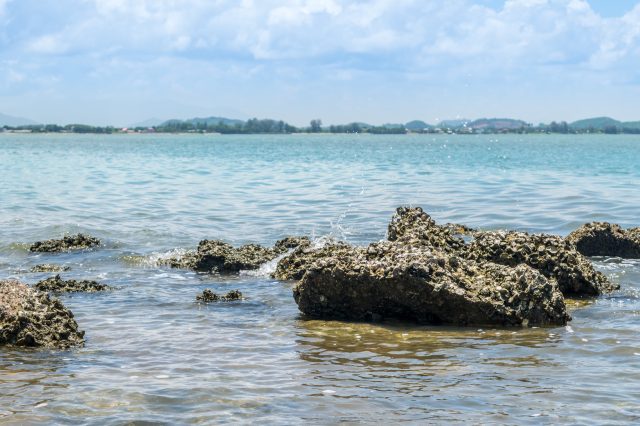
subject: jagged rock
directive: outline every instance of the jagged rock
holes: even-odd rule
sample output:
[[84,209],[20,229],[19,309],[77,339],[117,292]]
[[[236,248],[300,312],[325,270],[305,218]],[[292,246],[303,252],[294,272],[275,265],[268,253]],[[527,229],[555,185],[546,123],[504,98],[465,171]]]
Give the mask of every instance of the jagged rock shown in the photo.
[[297,248],[289,255],[281,259],[277,264],[276,269],[272,275],[273,278],[281,280],[300,280],[311,264],[313,264],[316,260],[332,256],[339,256],[342,254],[348,254],[352,247],[342,242],[334,241],[328,241],[326,244],[316,247],[302,245]]
[[586,256],[613,256],[625,258],[640,258],[640,228],[633,228],[625,230],[618,225],[605,222],[593,222],[584,225],[571,233],[567,237],[567,241],[574,245],[580,253]]
[[36,242],[28,249],[32,252],[65,252],[73,250],[80,250],[92,248],[100,245],[100,240],[91,236],[79,233],[75,235],[69,235],[65,236],[61,239],[54,239]]
[[71,311],[66,308],[59,300],[50,298],[46,293],[37,291],[22,283],[12,280],[0,280],[0,345],[9,345],[33,347],[67,348],[83,344],[84,331],[80,331]]
[[235,290],[228,292],[225,296],[220,296],[215,293],[209,289],[205,289],[202,294],[197,296],[195,300],[207,303],[206,302],[231,301],[242,300],[243,298],[242,294],[239,290]]
[[[422,245],[442,251],[450,253],[457,251],[464,247],[464,240],[456,236],[452,225],[446,226],[440,226],[436,224],[434,220],[419,207],[399,207],[389,223],[387,236],[387,240],[409,245]],[[461,225],[453,225],[459,227]]]
[[397,243],[383,242],[364,247],[324,247],[324,253],[306,265],[302,279],[294,289],[294,297],[300,310],[311,317],[362,320],[375,320],[387,318],[396,318],[434,324],[519,326],[524,325],[564,325],[569,319],[563,298],[556,283],[526,265],[519,265],[513,268],[486,262],[478,263],[421,246],[402,245]]
[[47,264],[40,264],[32,267],[29,271],[33,273],[48,272],[52,273],[57,272],[61,272],[68,271],[71,269],[70,267],[65,265]]
[[277,242],[273,249],[254,244],[249,244],[236,248],[227,243],[217,240],[204,240],[200,242],[197,250],[178,258],[170,258],[164,262],[168,265],[175,268],[193,269],[200,272],[217,273],[236,273],[242,270],[250,270],[257,269],[263,264],[270,261],[292,249],[299,246],[307,246],[311,243],[307,237],[288,237]]
[[303,237],[289,236],[277,241],[274,246],[273,251],[279,255],[287,252],[292,249],[299,247],[306,247],[310,246],[310,239],[304,235]]
[[59,274],[54,277],[52,277],[39,281],[35,286],[36,289],[41,291],[48,292],[93,292],[106,291],[112,289],[108,285],[102,284],[95,281],[85,280],[63,280]]
[[525,264],[539,271],[547,277],[556,280],[563,294],[567,296],[574,296],[587,295],[593,296],[612,291],[619,287],[610,282],[602,273],[596,271],[588,260],[575,250],[573,246],[559,236],[509,231],[496,231],[492,232],[478,232],[474,234],[474,239],[463,252],[466,258],[479,262],[488,261],[508,266],[514,267],[521,264]]

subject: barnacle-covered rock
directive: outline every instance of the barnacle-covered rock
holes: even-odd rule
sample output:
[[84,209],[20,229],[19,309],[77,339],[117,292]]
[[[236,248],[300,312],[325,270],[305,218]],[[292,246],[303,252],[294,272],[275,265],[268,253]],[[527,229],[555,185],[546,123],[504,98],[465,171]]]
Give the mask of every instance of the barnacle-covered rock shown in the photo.
[[341,247],[332,253],[325,248],[324,255],[307,264],[302,279],[294,289],[294,297],[300,310],[310,317],[335,319],[372,320],[395,318],[434,324],[524,326],[564,325],[569,319],[563,298],[556,283],[526,265],[519,265],[513,268],[488,262],[479,263],[419,246],[411,246],[388,242],[382,242],[363,247]]
[[47,293],[39,292],[26,285],[14,280],[0,280],[0,345],[11,345],[29,347],[67,348],[83,344],[84,331],[80,331],[71,311],[66,308],[58,299],[50,298]]
[[474,234],[474,239],[462,253],[468,259],[480,262],[488,261],[507,266],[514,267],[521,264],[525,264],[539,271],[548,278],[556,280],[562,293],[567,296],[597,295],[615,290],[617,286],[612,283],[601,273],[595,270],[589,260],[576,251],[575,247],[559,236],[511,231],[495,231],[491,232],[478,232]]
[[233,246],[220,240],[201,240],[197,249],[182,256],[167,259],[163,263],[175,268],[192,269],[199,272],[216,273],[236,273],[242,270],[251,270],[258,269],[261,265],[274,259],[299,246],[304,248],[311,243],[307,237],[287,237],[277,242],[272,249],[255,244],[249,244],[238,247]]
[[38,290],[48,292],[55,292],[59,293],[66,292],[97,292],[110,290],[112,289],[108,285],[102,284],[92,280],[63,280],[60,275],[57,275],[40,281],[34,286]]
[[579,252],[586,256],[612,256],[626,258],[640,258],[640,228],[633,228],[626,230],[622,228],[618,225],[605,222],[592,222],[584,225],[571,233],[567,237],[567,241],[574,245]]
[[65,265],[47,264],[39,264],[32,267],[29,271],[33,273],[50,272],[51,273],[69,271],[71,268]]
[[65,252],[75,250],[86,250],[100,245],[100,240],[89,235],[80,233],[75,235],[67,235],[60,239],[54,239],[36,242],[30,246],[29,250],[32,252]]
[[[459,231],[463,229],[460,225],[454,225],[440,226],[426,213],[419,207],[399,207],[388,225],[387,240],[394,241],[402,244],[411,245],[422,245],[442,251],[451,253],[459,250],[464,247],[464,241],[456,235],[455,231]],[[471,229],[463,227],[466,231]]]
[[209,289],[205,289],[201,294],[196,296],[196,301],[198,301],[206,303],[210,302],[229,301],[235,301],[244,299],[242,294],[239,290],[235,290],[228,292],[225,296],[221,296],[215,293]]

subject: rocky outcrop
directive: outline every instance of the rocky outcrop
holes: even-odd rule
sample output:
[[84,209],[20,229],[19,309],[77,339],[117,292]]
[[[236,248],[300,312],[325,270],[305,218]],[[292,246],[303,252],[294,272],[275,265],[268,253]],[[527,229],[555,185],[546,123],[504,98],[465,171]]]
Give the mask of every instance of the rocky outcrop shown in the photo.
[[458,251],[464,247],[464,240],[456,236],[455,230],[471,230],[468,228],[451,224],[447,226],[440,226],[436,224],[434,220],[419,207],[412,208],[408,207],[399,207],[388,225],[387,240],[396,242],[407,245],[421,245],[438,250],[450,253]]
[[50,298],[46,293],[37,291],[24,284],[11,280],[0,281],[0,345],[10,345],[32,347],[67,348],[83,344],[84,332],[79,330],[73,315],[59,300]]
[[569,319],[563,298],[556,283],[528,266],[520,265],[512,268],[488,262],[479,263],[419,246],[409,246],[391,242],[383,242],[364,247],[341,247],[332,253],[333,247],[324,247],[323,255],[306,265],[306,271],[294,291],[294,297],[301,311],[311,317],[362,320],[368,321],[389,318],[398,318],[433,324],[522,326],[527,325],[564,325]]
[[475,232],[473,241],[462,252],[466,258],[479,262],[488,261],[507,266],[514,267],[521,264],[525,264],[537,270],[547,277],[556,281],[565,296],[594,296],[613,291],[618,288],[602,274],[594,269],[591,263],[562,238],[558,236],[510,231],[496,231],[494,232]]
[[229,292],[225,295],[221,296],[215,293],[209,289],[205,289],[202,294],[196,296],[196,301],[204,302],[206,303],[210,302],[229,301],[235,301],[243,299],[242,293],[238,290],[234,290]]
[[48,252],[52,253],[59,252],[66,252],[74,250],[84,250],[99,246],[100,244],[100,240],[91,236],[79,233],[75,235],[69,235],[65,236],[61,239],[54,239],[36,242],[28,248],[32,252]]
[[59,275],[54,276],[38,282],[34,287],[38,290],[46,292],[55,292],[59,293],[66,292],[97,292],[111,290],[111,288],[107,285],[99,283],[95,281],[87,280],[63,280]]
[[640,228],[633,228],[626,230],[616,224],[612,224],[605,222],[592,222],[582,226],[568,235],[566,239],[570,244],[574,245],[579,252],[586,256],[612,256],[624,258],[640,258]]
[[29,272],[35,273],[39,273],[46,272],[51,273],[69,271],[71,268],[65,265],[47,264],[40,264],[32,267]]
[[242,270],[251,270],[258,269],[261,265],[274,259],[298,246],[308,246],[310,242],[307,237],[288,237],[277,242],[273,248],[268,248],[254,244],[244,245],[236,248],[227,243],[217,240],[204,240],[200,242],[196,251],[185,255],[179,258],[172,258],[165,261],[170,267],[192,269],[199,272],[216,273],[236,273]]
[[301,246],[297,248],[291,253],[280,260],[277,264],[276,269],[272,275],[273,278],[281,280],[299,280],[313,263],[317,260],[333,256],[347,255],[351,251],[352,247],[343,242],[335,241],[328,241],[317,246]]

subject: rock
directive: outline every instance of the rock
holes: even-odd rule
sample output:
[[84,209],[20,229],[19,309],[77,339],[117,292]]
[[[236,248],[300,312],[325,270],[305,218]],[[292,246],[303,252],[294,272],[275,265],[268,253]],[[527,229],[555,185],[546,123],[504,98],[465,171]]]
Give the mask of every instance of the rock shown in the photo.
[[59,300],[50,298],[46,293],[39,292],[20,282],[11,280],[2,280],[0,284],[0,345],[10,345],[32,347],[67,348],[84,344],[84,332],[79,330],[73,315]]
[[289,236],[277,241],[275,244],[273,249],[275,253],[279,254],[283,254],[287,252],[292,249],[299,247],[308,247],[311,243],[309,238],[305,236],[301,237]]
[[73,250],[80,250],[92,248],[100,245],[100,240],[91,236],[79,233],[75,235],[69,235],[65,236],[61,239],[54,239],[36,242],[28,249],[32,252],[65,252]]
[[281,259],[277,264],[276,269],[272,275],[273,278],[281,280],[300,280],[306,271],[316,260],[334,256],[339,256],[342,254],[347,254],[351,251],[352,247],[342,242],[332,241],[328,241],[326,244],[316,247],[302,245],[295,249],[292,253]]
[[605,222],[592,222],[582,226],[567,236],[567,241],[575,246],[580,253],[586,256],[612,256],[624,258],[640,258],[640,228],[633,228],[626,230],[622,229],[619,225]]
[[307,237],[288,237],[277,242],[273,249],[254,244],[249,244],[236,248],[220,240],[202,240],[196,251],[187,254],[179,258],[170,258],[164,262],[168,265],[175,268],[193,269],[200,272],[217,273],[236,273],[242,270],[253,270],[298,246],[305,247],[311,243]]
[[306,315],[317,318],[361,320],[367,321],[394,318],[433,324],[518,326],[564,325],[569,319],[562,295],[556,283],[526,265],[520,265],[512,268],[488,262],[479,263],[420,246],[411,246],[382,241],[366,247],[325,247],[323,253],[307,265],[302,279],[294,289],[294,297],[299,308]]
[[479,262],[488,261],[507,266],[514,267],[521,264],[525,264],[539,271],[545,276],[556,281],[565,296],[580,296],[584,295],[593,296],[612,291],[620,287],[613,284],[601,273],[596,271],[588,260],[574,249],[576,248],[559,236],[509,231],[495,231],[493,232],[478,232],[474,234],[475,238],[462,253],[468,259]]
[[86,280],[63,280],[59,274],[54,277],[52,277],[39,281],[35,286],[36,289],[41,291],[48,292],[95,292],[111,290],[111,287],[94,281]]
[[30,272],[34,273],[47,272],[51,273],[68,271],[71,269],[70,267],[65,265],[47,264],[40,264],[33,266],[30,270]]
[[436,225],[435,221],[419,207],[412,208],[408,207],[399,207],[393,217],[388,227],[387,240],[410,245],[422,245],[442,251],[451,253],[459,250],[464,247],[464,241],[452,232],[452,226],[445,227]]
[[205,289],[202,294],[197,296],[195,300],[207,303],[206,302],[231,301],[242,300],[243,298],[242,294],[239,290],[235,290],[228,292],[225,296],[220,296],[215,293],[209,289]]

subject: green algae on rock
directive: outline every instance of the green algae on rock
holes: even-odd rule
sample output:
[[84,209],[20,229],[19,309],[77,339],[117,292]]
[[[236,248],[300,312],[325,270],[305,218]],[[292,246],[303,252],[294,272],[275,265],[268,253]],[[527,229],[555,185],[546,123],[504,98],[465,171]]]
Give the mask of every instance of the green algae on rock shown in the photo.
[[14,280],[0,280],[0,345],[10,345],[28,347],[66,348],[83,345],[84,341],[84,331],[80,331],[71,311],[64,306],[58,299],[52,298],[46,293],[38,291],[24,284]]
[[35,286],[37,290],[49,292],[56,292],[60,293],[65,292],[97,292],[111,290],[112,288],[107,285],[90,280],[63,280],[59,275],[39,281]]
[[391,242],[382,242],[363,247],[342,248],[334,254],[320,257],[310,264],[294,291],[294,297],[301,311],[310,317],[361,320],[367,321],[394,318],[433,324],[468,325],[530,326],[564,325],[569,319],[562,295],[556,283],[526,265],[519,265],[513,268],[488,262],[480,263],[417,246],[406,246]]
[[221,296],[215,293],[209,289],[205,289],[201,294],[196,296],[196,301],[204,302],[206,303],[210,302],[229,301],[235,301],[243,299],[242,293],[238,290],[234,290],[229,292],[225,295]]
[[32,267],[29,271],[33,273],[48,272],[52,273],[56,272],[60,272],[69,271],[71,268],[65,265],[47,264],[39,264]]
[[86,250],[100,245],[100,240],[94,237],[80,233],[75,235],[67,235],[60,239],[53,239],[36,242],[30,246],[29,250],[32,252],[48,252],[52,253],[61,252],[66,252],[74,250]]
[[632,228],[625,230],[618,225],[605,222],[591,222],[583,225],[579,228],[568,235],[566,239],[569,243],[573,244],[580,253],[586,256],[612,256],[624,258],[640,258],[640,228]]

